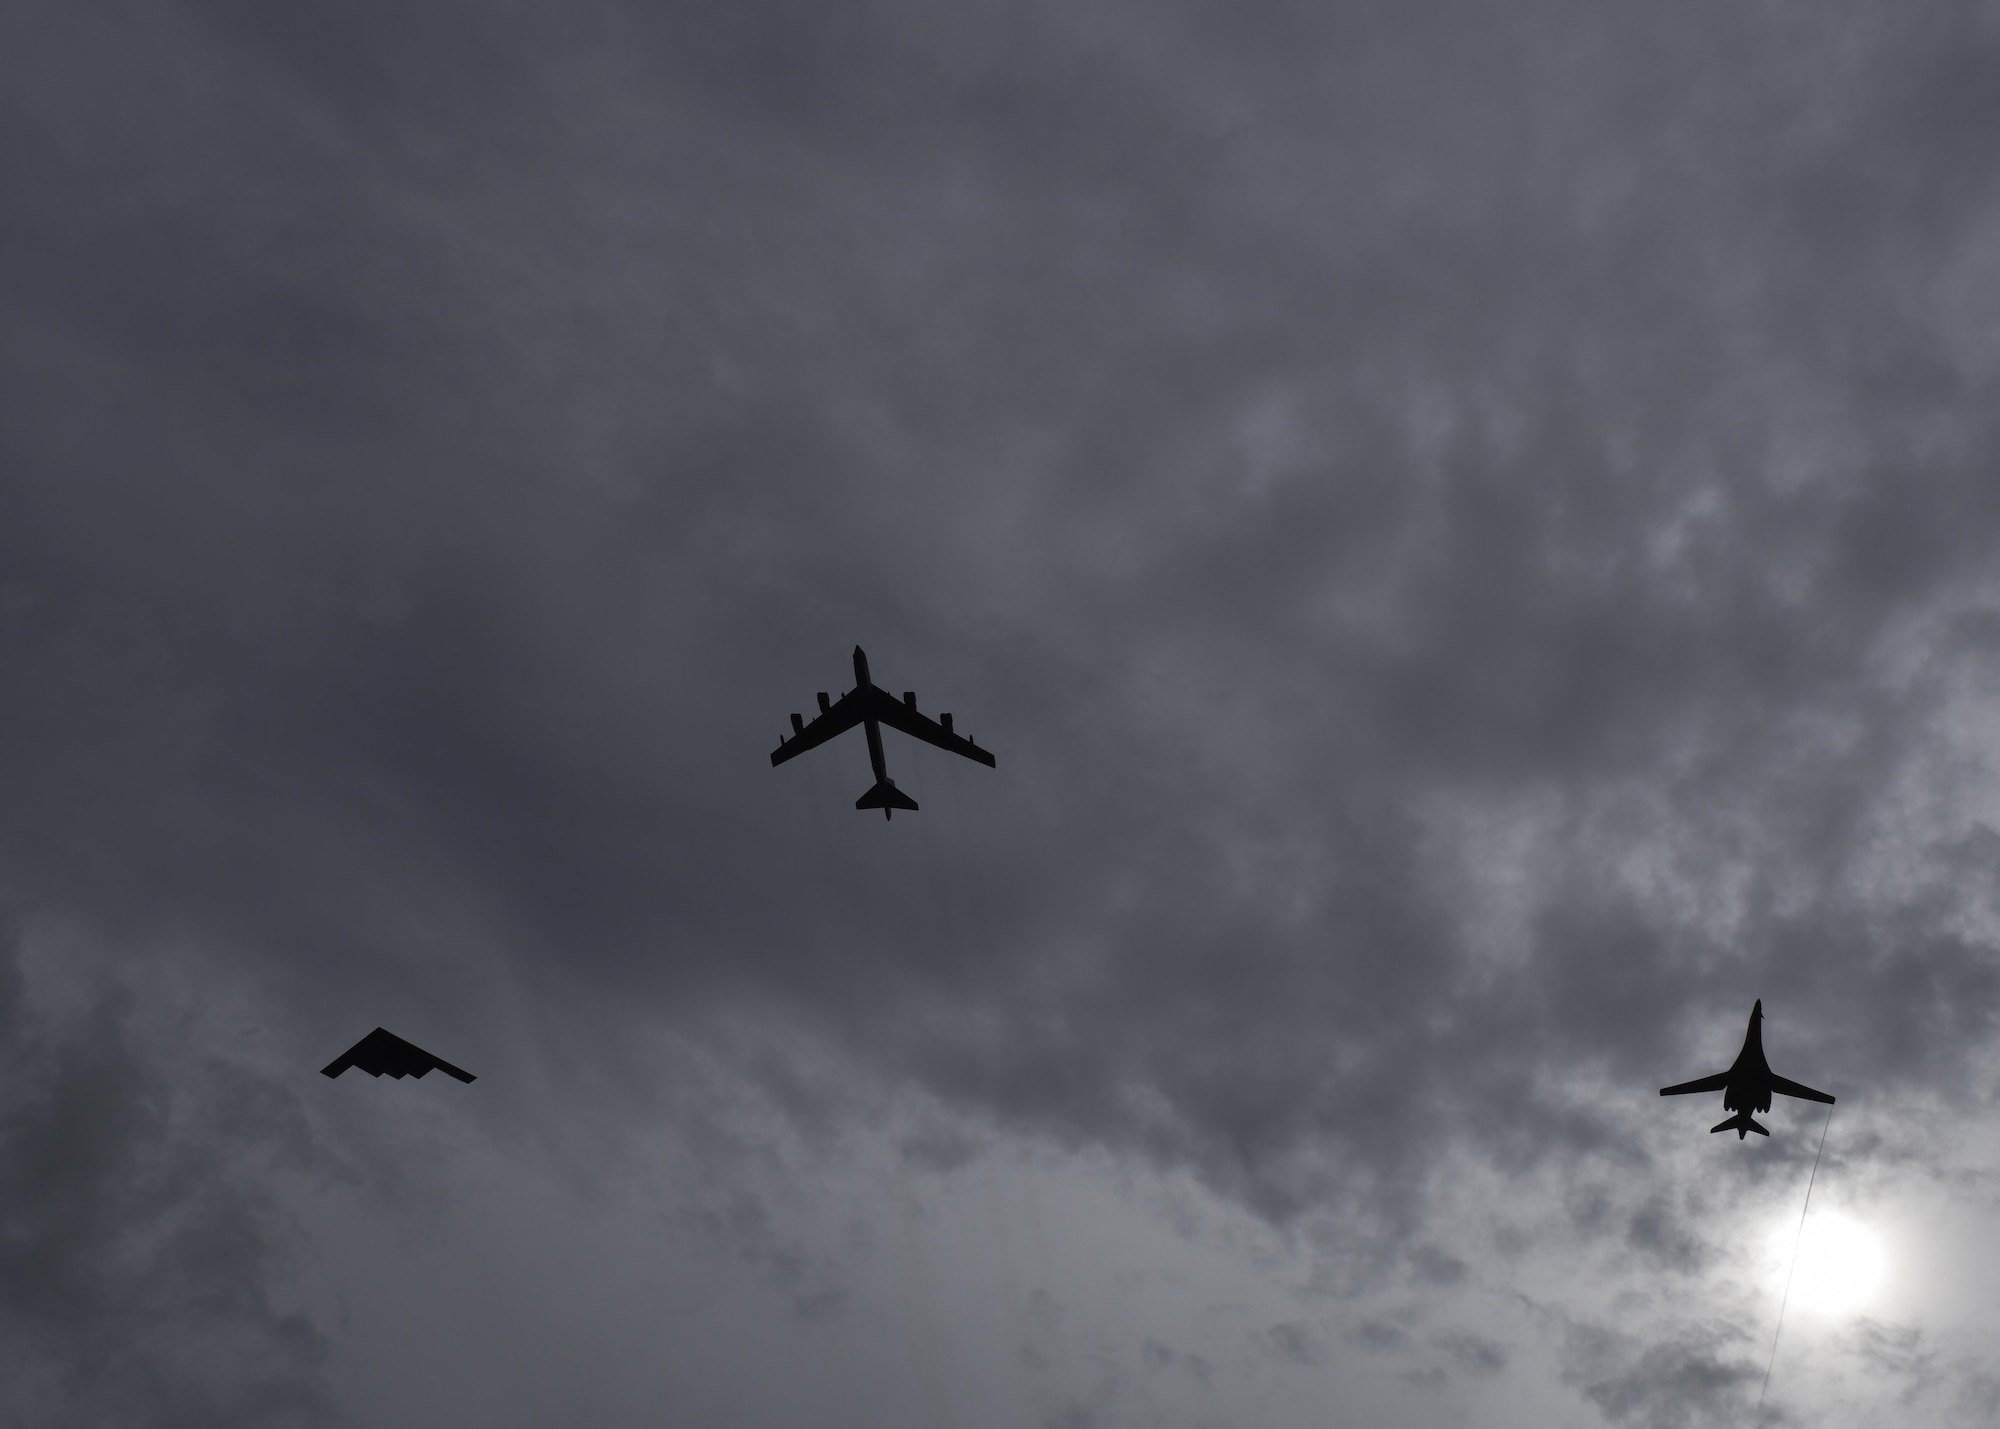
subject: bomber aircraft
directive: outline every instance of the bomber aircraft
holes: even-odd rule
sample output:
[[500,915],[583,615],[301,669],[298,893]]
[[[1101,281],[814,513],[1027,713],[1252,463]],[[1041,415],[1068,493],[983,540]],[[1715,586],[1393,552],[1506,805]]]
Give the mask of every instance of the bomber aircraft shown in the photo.
[[917,802],[899,790],[887,775],[880,728],[881,724],[990,767],[997,767],[994,755],[954,731],[952,714],[944,712],[937,722],[917,711],[914,692],[905,692],[900,701],[872,683],[864,650],[857,645],[852,653],[856,687],[832,702],[825,691],[817,694],[820,714],[808,725],[797,712],[790,715],[793,735],[770,754],[774,767],[837,736],[857,724],[863,724],[876,783],[855,802],[859,810],[881,808],[887,821],[895,809],[919,811]]
[[1761,1041],[1761,998],[1754,1003],[1742,1049],[1729,1069],[1721,1073],[1661,1089],[1662,1096],[1723,1091],[1725,1108],[1736,1115],[1711,1128],[1711,1134],[1735,1128],[1741,1142],[1750,1130],[1768,1137],[1768,1129],[1753,1119],[1751,1112],[1769,1111],[1774,1093],[1834,1105],[1835,1097],[1774,1074],[1767,1064]]
[[322,1070],[328,1078],[336,1078],[350,1067],[356,1067],[372,1076],[388,1075],[399,1080],[406,1075],[421,1078],[433,1070],[441,1070],[464,1083],[474,1082],[475,1076],[378,1027]]

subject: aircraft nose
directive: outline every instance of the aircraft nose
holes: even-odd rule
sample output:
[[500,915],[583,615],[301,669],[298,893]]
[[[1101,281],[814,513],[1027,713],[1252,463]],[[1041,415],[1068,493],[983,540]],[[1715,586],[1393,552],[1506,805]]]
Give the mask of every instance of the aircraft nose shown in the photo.
[[1761,1004],[1761,999],[1756,999],[1753,1005],[1753,1017],[1762,1017]]

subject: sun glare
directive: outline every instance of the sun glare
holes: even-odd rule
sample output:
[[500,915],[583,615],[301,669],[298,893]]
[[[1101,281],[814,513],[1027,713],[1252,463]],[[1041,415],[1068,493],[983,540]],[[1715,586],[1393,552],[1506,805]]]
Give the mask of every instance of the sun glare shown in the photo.
[[[1842,1313],[1859,1308],[1874,1293],[1883,1275],[1884,1259],[1879,1239],[1862,1225],[1836,1212],[1809,1214],[1801,1235],[1796,1221],[1774,1232],[1770,1244],[1777,1282],[1782,1288],[1788,1271],[1791,1276],[1789,1305],[1826,1313]],[[1796,1237],[1796,1265],[1792,1260]]]

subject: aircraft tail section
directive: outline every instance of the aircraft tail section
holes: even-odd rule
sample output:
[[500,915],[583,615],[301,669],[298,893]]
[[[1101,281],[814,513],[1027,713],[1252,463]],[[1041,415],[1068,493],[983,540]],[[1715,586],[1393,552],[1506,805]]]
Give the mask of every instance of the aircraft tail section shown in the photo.
[[1747,1110],[1743,1110],[1721,1123],[1711,1128],[1711,1134],[1733,1129],[1737,1131],[1740,1140],[1745,1139],[1746,1133],[1752,1131],[1764,1136],[1769,1136],[1768,1129],[1753,1119]]
[[886,819],[892,817],[892,810],[901,809],[914,812],[920,810],[917,802],[899,790],[891,779],[884,777],[856,801],[855,807],[859,810],[881,808]]

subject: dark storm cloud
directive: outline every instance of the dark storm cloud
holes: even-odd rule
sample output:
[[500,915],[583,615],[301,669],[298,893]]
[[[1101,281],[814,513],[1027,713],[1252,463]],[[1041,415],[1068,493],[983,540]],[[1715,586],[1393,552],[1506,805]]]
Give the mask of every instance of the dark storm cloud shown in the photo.
[[[1474,1251],[1439,1246],[1426,1201],[1448,1156],[1468,1147],[1512,1173],[1577,1165],[1570,1229],[1686,1276],[1715,1245],[1667,1174],[1629,1107],[1728,1042],[1761,994],[1779,1069],[1820,1086],[1951,1098],[2000,1014],[1989,894],[2000,844],[1958,782],[1995,652],[1991,263],[1994,177],[1973,143],[2000,56],[1978,13],[1704,7],[1636,18],[1575,6],[1370,14],[1322,7],[667,10],[209,5],[122,17],[29,5],[4,22],[6,257],[0,448],[0,879],[14,900],[125,936],[171,926],[274,971],[302,1011],[302,1065],[415,1007],[494,1091],[475,1116],[532,1115],[529,1066],[622,1110],[666,1096],[626,1075],[659,1022],[738,1054],[802,1123],[839,1123],[859,1102],[813,1075],[820,1045],[860,1079],[912,1080],[966,1119],[1181,1166],[1277,1222],[1334,1221],[1371,1270],[1449,1289]],[[772,772],[764,754],[860,640],[880,673],[999,753],[997,775],[891,748],[925,812],[887,828],[857,822],[851,748]],[[1722,1335],[1644,1350],[1591,1342],[1574,1383],[1610,1417],[1659,1424],[1742,1397]],[[744,1203],[721,1198],[706,1225],[754,1245],[806,1301],[835,1293]],[[917,1161],[956,1166],[978,1135],[947,1124],[908,1143]],[[1792,1142],[1721,1182],[1734,1190],[1798,1170]],[[482,1031],[516,981],[529,1025]]]
[[[318,1380],[325,1340],[307,1315],[282,1303],[294,1273],[284,1219],[258,1181],[271,1167],[306,1168],[314,1159],[301,1111],[279,1087],[222,1053],[206,1056],[159,1045],[159,1016],[136,1007],[138,991],[104,970],[82,945],[45,930],[42,964],[32,977],[24,969],[27,936],[10,927],[0,969],[0,1023],[8,1101],[0,1126],[0,1321],[4,1321],[7,1413],[20,1422],[53,1425],[289,1425],[325,1422],[329,1404]],[[184,1015],[179,1031],[202,1024]]]

